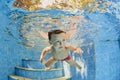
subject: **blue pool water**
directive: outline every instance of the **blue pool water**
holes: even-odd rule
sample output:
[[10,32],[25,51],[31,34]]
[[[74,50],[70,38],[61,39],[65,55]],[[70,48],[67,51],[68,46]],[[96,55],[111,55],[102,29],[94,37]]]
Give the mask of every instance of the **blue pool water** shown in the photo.
[[[13,0],[0,0],[0,19],[1,17],[0,24],[0,80],[8,80],[8,76],[12,74],[19,74],[25,77],[26,77],[27,72],[28,71],[24,72],[15,68],[17,66],[23,66],[24,64],[22,59],[28,58],[33,59],[39,59],[39,56],[41,52],[44,47],[49,45],[48,40],[40,35],[37,31],[42,31],[46,32],[50,30],[57,29],[62,29],[68,31],[72,36],[68,41],[69,43],[80,47],[83,49],[84,53],[82,56],[71,51],[71,55],[75,61],[82,64],[81,60],[82,60],[85,66],[86,70],[85,75],[81,75],[78,69],[63,62],[63,72],[59,70],[59,74],[56,74],[56,76],[67,76],[72,75],[71,80],[120,80],[120,71],[119,73],[120,67],[120,14],[120,2],[119,0],[115,0],[109,1],[109,5],[107,6],[105,11],[99,11],[89,12],[89,10],[82,12],[83,10],[68,11],[55,9],[46,10],[46,9],[36,11],[32,12],[21,9],[16,9],[10,6]],[[28,77],[32,77],[41,76],[39,72],[30,72],[27,76]],[[31,67],[36,67],[41,65],[43,65],[38,62],[37,62],[33,64],[35,65],[25,65]],[[56,72],[52,71],[49,75],[47,72],[42,75],[46,74],[48,77],[52,72],[53,74]],[[70,27],[70,26],[74,24],[74,22],[76,26]],[[56,66],[60,65],[61,64],[56,64]]]

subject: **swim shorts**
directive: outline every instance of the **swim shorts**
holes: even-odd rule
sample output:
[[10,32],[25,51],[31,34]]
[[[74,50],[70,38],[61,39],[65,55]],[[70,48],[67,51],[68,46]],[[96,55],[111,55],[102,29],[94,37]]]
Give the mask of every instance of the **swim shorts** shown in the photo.
[[71,56],[69,54],[66,58],[61,60],[62,61],[66,60],[70,60],[71,58]]

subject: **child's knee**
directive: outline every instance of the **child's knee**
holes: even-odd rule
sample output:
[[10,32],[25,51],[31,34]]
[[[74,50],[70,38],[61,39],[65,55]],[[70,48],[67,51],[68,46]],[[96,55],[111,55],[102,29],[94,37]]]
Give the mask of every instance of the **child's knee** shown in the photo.
[[50,65],[50,63],[45,63],[45,67],[49,67]]
[[53,57],[51,57],[51,61],[55,61],[57,60]]
[[49,67],[54,64],[54,61],[51,60],[51,61],[46,62],[45,65],[47,67]]

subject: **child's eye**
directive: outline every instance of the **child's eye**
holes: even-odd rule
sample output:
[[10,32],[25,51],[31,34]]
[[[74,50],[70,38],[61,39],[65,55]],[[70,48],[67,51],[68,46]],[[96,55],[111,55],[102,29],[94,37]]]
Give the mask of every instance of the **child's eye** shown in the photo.
[[65,39],[62,40],[65,41]]
[[61,41],[56,41],[55,44],[57,44]]

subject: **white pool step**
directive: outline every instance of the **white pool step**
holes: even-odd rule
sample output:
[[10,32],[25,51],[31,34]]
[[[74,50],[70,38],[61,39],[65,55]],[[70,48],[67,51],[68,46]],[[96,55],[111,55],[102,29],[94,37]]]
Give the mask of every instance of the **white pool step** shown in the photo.
[[[32,78],[36,78],[34,79],[39,78],[44,79],[45,78],[50,79],[60,77],[64,76],[63,75],[63,69],[61,68],[54,68],[47,71],[44,69],[38,69],[30,68],[26,68],[18,66],[15,68],[15,74],[19,76],[27,77]],[[53,74],[54,74],[54,75],[53,76]]]
[[10,80],[70,80],[71,77],[67,77],[66,79],[66,77],[62,77],[50,79],[32,79],[19,76],[15,75],[9,75]]

